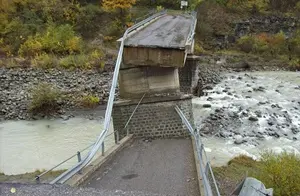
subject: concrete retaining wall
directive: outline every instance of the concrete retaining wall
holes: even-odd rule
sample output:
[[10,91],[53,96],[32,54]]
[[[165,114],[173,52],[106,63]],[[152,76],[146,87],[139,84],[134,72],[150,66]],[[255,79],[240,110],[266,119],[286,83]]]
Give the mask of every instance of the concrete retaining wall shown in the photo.
[[[134,135],[136,137],[141,137],[146,138],[150,137],[157,138],[183,138],[189,136],[188,131],[182,122],[179,116],[175,110],[175,106],[178,105],[190,121],[193,122],[192,103],[191,96],[187,96],[183,97],[172,97],[164,98],[164,100],[144,100],[140,105],[133,116],[129,124],[128,129],[129,133]],[[123,129],[130,116],[134,110],[138,102],[128,102],[123,102],[115,103],[113,110],[113,117],[114,129],[120,131],[121,138],[126,135],[126,130]]]

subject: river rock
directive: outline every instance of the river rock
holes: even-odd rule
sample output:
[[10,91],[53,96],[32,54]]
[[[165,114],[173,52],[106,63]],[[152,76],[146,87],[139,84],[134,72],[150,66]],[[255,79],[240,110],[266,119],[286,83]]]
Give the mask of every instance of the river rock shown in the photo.
[[258,118],[255,116],[250,116],[248,119],[251,121],[258,121]]
[[[113,72],[94,70],[72,70],[44,69],[28,68],[24,69],[18,68],[8,68],[0,67],[0,90],[1,94],[0,99],[0,119],[39,119],[43,116],[33,116],[29,114],[28,107],[31,100],[30,92],[38,83],[44,82],[57,87],[63,94],[67,94],[74,97],[80,94],[91,94],[100,98],[100,104],[105,104],[108,98],[110,85],[113,74]],[[65,110],[71,110],[77,107],[76,102],[63,100],[58,100],[58,104],[62,109],[57,111],[58,112],[51,114],[57,117],[61,117]],[[68,120],[64,115],[63,119]]]
[[203,108],[211,108],[211,104],[203,104]]
[[292,133],[296,134],[300,132],[300,130],[298,128],[294,127],[291,128]]

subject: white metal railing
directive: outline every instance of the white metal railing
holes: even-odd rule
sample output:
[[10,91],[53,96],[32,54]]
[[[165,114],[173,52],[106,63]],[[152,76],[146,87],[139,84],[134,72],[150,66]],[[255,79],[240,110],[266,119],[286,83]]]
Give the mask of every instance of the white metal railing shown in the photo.
[[114,72],[111,89],[110,90],[109,98],[106,110],[104,124],[104,129],[98,137],[96,141],[86,157],[82,159],[82,160],[62,174],[49,183],[52,184],[59,183],[63,183],[65,182],[70,178],[77,173],[87,165],[93,158],[102,145],[109,129],[112,112],[115,94],[115,92],[117,85],[118,77],[123,55],[124,43],[126,38],[129,33],[143,26],[160,17],[166,13],[165,9],[164,11],[158,13],[134,25],[126,30],[122,38],[122,39]]
[[[217,195],[215,196],[220,196],[220,193],[209,161],[207,157],[206,150],[205,152],[204,146],[201,140],[199,130],[194,130],[192,126],[188,120],[178,106],[176,106],[175,109],[188,129],[190,133],[194,138],[199,162],[199,169],[202,180],[204,191],[204,196],[212,196]],[[210,180],[211,181],[213,182],[211,184]],[[213,185],[214,191],[212,188]]]
[[192,18],[192,22],[190,27],[190,31],[186,42],[186,45],[192,45],[194,39],[196,26],[197,24],[197,12],[193,11],[191,14]]

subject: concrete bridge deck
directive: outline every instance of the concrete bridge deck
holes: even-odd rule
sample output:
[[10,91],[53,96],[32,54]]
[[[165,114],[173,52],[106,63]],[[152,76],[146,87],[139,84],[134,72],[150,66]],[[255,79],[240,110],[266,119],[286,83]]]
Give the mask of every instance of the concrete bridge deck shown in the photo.
[[125,40],[125,46],[138,47],[169,48],[184,49],[189,33],[191,29],[191,26],[194,21],[190,15],[185,15],[165,15],[160,18],[147,26],[147,27],[142,29],[137,32],[132,34],[130,37]]
[[93,174],[82,186],[85,187],[91,187],[97,189],[106,190],[135,191],[143,192],[152,194],[173,195],[191,195],[189,196],[199,195],[199,189],[196,169],[192,144],[191,140],[185,139],[167,139],[163,140],[155,140],[148,142],[141,140],[135,140],[132,144],[121,151],[111,160]]

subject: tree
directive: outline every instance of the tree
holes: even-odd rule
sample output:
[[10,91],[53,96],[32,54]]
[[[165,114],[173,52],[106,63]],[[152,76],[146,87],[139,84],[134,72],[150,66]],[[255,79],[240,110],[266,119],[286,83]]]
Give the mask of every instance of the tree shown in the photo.
[[136,2],[136,0],[103,0],[102,3],[102,5],[103,9],[109,12],[117,12],[117,17],[115,20],[117,23],[119,20],[122,26],[120,29],[121,31],[126,25],[126,20],[130,20],[130,15],[128,15],[127,10],[128,9],[132,7]]
[[119,9],[120,10],[125,10],[132,7],[136,2],[136,0],[103,0],[102,5],[103,8],[108,11],[115,11]]

